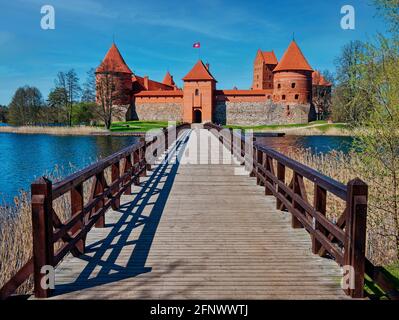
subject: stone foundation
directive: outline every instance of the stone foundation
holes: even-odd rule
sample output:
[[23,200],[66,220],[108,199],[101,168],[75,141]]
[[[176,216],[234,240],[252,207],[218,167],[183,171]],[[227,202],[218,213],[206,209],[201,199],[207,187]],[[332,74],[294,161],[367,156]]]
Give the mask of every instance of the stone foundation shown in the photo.
[[217,102],[214,109],[213,119],[215,123],[222,124],[251,125],[279,124],[302,123],[307,123],[312,120],[315,116],[314,108],[310,105],[296,105],[292,104],[288,107],[284,104],[276,104],[270,101],[258,102],[231,102],[227,101],[223,102]]
[[182,121],[183,113],[183,108],[182,104],[176,103],[144,103],[140,104],[136,103],[135,108],[132,109],[131,116],[132,120],[137,120],[137,119],[141,120],[164,121]]

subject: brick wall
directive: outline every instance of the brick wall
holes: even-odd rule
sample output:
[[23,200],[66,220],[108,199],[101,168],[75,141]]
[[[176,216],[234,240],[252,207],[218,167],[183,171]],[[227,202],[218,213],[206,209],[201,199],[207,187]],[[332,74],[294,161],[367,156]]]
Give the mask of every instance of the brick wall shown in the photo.
[[278,124],[301,123],[306,123],[314,118],[314,108],[309,105],[290,105],[288,108],[286,105],[273,103],[271,101],[261,102],[242,102],[218,101],[215,106],[213,115],[215,123],[224,124],[251,125]]

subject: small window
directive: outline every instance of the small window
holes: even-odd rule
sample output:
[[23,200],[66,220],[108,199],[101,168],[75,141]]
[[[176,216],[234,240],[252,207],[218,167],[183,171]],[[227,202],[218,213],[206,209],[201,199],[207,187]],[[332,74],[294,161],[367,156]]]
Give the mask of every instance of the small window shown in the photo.
[[272,78],[271,74],[270,76],[269,74],[269,80],[273,79]]
[[195,89],[195,96],[198,96],[199,94],[199,89]]
[[282,95],[282,100],[286,100],[286,95]]
[[293,88],[297,87],[296,86],[296,83],[292,83],[291,86]]
[[269,88],[272,88],[272,84],[269,84]]
[[279,82],[278,87],[279,90],[281,88],[281,84]]
[[286,111],[289,112],[290,110],[290,106],[288,104],[286,107]]
[[298,100],[299,98],[299,94],[296,94],[295,96],[295,100]]

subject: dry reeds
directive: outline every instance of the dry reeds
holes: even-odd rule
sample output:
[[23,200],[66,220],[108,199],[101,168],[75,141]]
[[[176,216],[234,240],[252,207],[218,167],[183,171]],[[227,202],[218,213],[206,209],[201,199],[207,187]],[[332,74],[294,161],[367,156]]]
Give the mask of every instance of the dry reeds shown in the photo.
[[0,126],[0,132],[6,133],[29,134],[40,134],[63,135],[83,135],[100,134],[104,134],[109,132],[102,128],[97,127],[85,126],[61,127],[39,126],[22,126],[18,127],[8,126]]

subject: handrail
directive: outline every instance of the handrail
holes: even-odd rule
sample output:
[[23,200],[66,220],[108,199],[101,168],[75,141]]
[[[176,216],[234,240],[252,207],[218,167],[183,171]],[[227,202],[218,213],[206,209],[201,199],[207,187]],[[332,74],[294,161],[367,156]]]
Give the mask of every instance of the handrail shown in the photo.
[[[278,210],[291,212],[293,228],[305,228],[311,236],[313,253],[321,255],[329,254],[339,265],[343,266],[345,284],[344,291],[352,297],[361,298],[364,294],[364,289],[366,226],[368,186],[358,178],[350,181],[345,185],[272,149],[246,138],[243,134],[237,135],[232,129],[226,129],[213,124],[205,124],[204,128],[212,131],[231,152],[235,156],[241,160],[250,171],[250,175],[257,178],[257,184],[264,186],[266,195],[273,195],[277,200],[276,206]],[[328,193],[332,194],[345,201],[346,207],[337,223],[329,220],[326,215]],[[304,177],[314,184],[314,195],[313,204],[309,201],[306,190]],[[287,168],[292,170],[292,180],[288,184],[286,170]]]
[[[32,225],[33,241],[33,256],[0,290],[0,300],[6,299],[16,291],[33,273],[34,277],[34,292],[36,297],[43,298],[47,297],[51,294],[51,290],[42,288],[40,284],[45,275],[41,273],[41,268],[47,265],[55,267],[68,253],[78,256],[84,253],[86,236],[93,226],[100,228],[104,227],[104,215],[111,206],[116,210],[120,205],[120,197],[124,194],[131,195],[131,184],[139,185],[140,177],[144,176],[151,165],[146,160],[146,154],[147,148],[154,159],[160,151],[151,147],[159,138],[165,144],[158,147],[163,150],[168,149],[169,143],[173,143],[181,130],[188,128],[189,124],[185,123],[175,127],[164,128],[161,133],[152,137],[147,141],[142,140],[115,153],[77,172],[54,184],[44,176],[31,184]],[[71,210],[71,217],[62,223],[53,208],[53,201],[64,195],[69,195]],[[85,197],[83,183],[93,178],[88,204],[84,202]],[[111,167],[111,184],[107,184],[104,171]],[[56,251],[54,247],[56,243],[60,244]],[[177,135],[170,134],[174,129]]]

